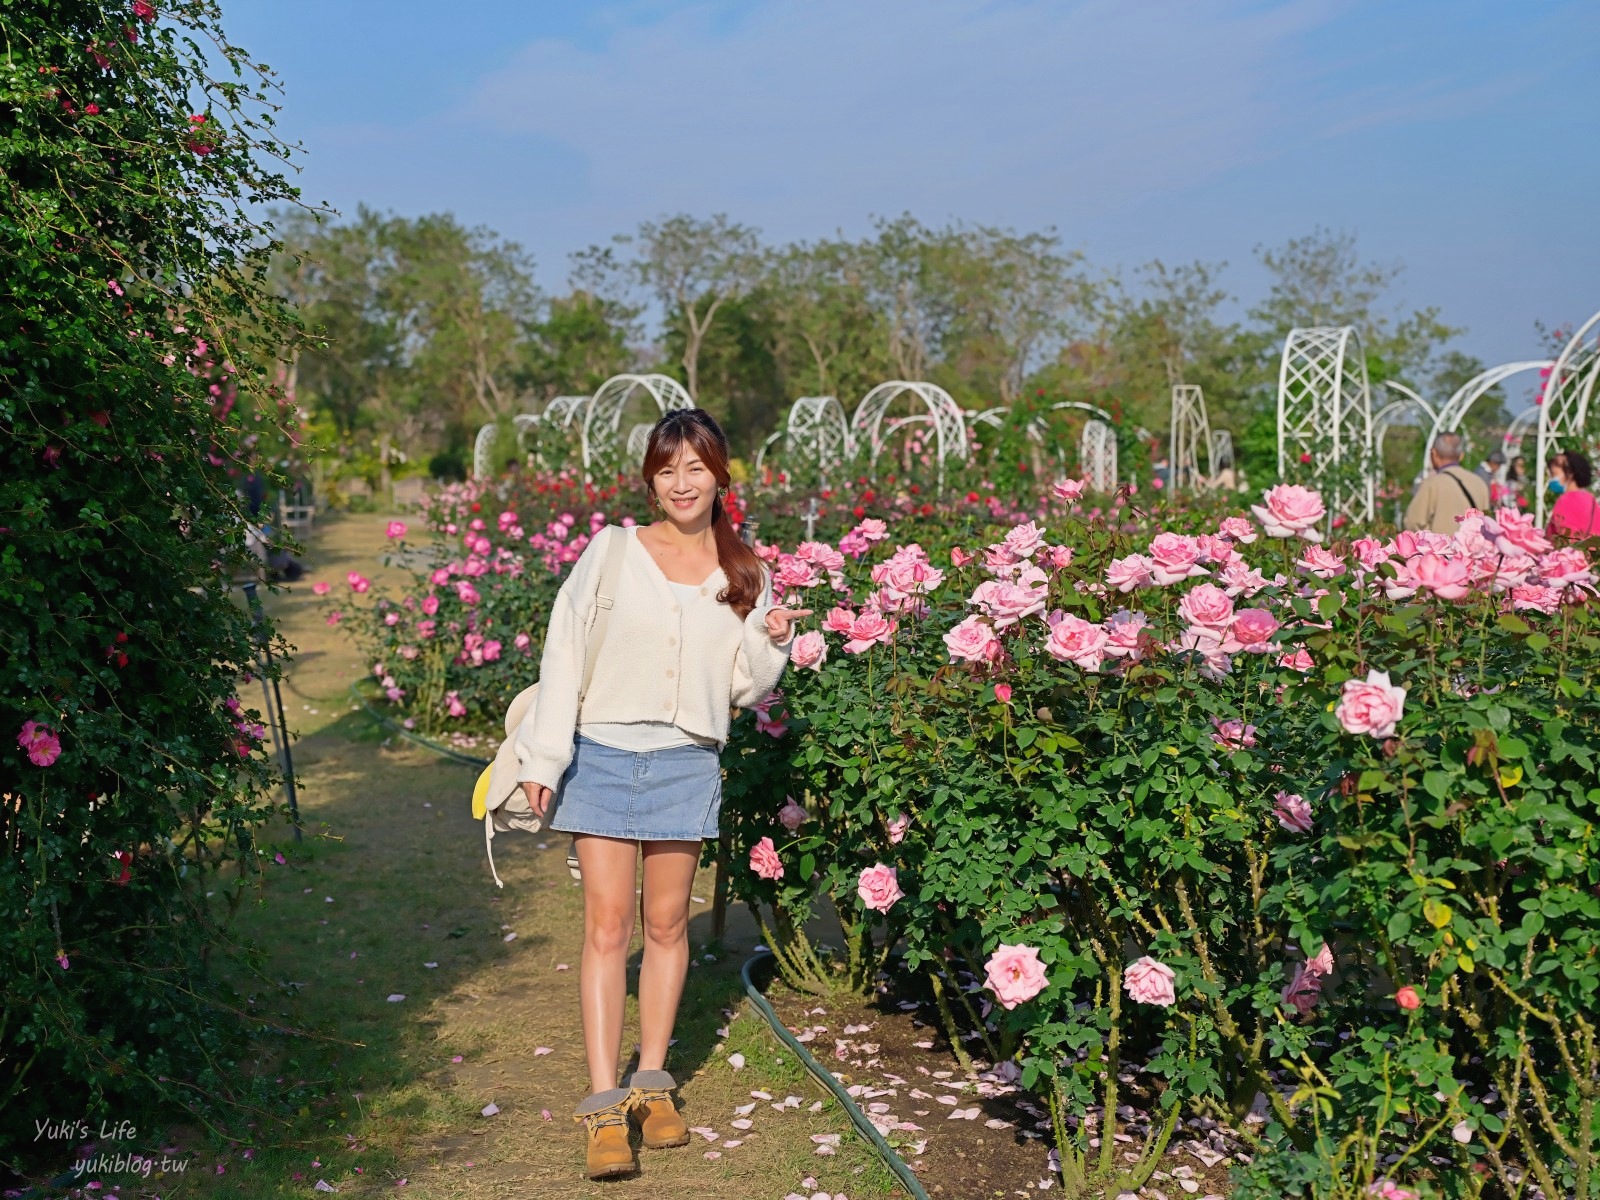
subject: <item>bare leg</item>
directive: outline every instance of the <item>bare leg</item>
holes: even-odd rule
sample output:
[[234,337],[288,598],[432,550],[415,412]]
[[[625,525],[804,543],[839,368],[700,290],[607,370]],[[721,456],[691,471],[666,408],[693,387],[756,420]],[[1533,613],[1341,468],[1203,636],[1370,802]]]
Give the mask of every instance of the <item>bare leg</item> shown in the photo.
[[592,1094],[618,1086],[618,1062],[626,997],[626,960],[633,931],[636,900],[634,887],[638,842],[578,833],[576,843],[582,874],[585,932],[580,971],[580,1000]]
[[687,927],[691,887],[700,854],[700,841],[654,841],[643,843],[644,861],[643,907],[644,947],[639,984],[641,1030],[639,1070],[663,1069],[686,976],[689,954]]

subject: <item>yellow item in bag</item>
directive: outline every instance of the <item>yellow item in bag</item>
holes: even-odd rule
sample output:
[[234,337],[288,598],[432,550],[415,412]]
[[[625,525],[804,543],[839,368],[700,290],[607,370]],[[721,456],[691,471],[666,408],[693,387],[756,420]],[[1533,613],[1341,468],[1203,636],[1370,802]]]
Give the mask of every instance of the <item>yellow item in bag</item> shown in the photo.
[[471,803],[473,819],[481,820],[485,817],[487,810],[486,800],[493,768],[492,764],[483,769],[474,786]]

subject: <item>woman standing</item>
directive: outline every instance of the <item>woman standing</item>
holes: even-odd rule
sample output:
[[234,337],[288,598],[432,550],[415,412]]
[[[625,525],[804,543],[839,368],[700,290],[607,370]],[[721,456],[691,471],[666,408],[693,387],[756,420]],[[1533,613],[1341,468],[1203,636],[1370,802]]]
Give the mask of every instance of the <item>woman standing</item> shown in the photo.
[[[730,706],[751,707],[771,693],[787,663],[796,620],[811,612],[774,606],[766,567],[738,537],[722,503],[730,483],[727,440],[712,416],[698,409],[669,411],[652,429],[641,472],[655,521],[647,526],[608,526],[585,548],[553,604],[542,660],[538,702],[517,739],[527,749],[519,776],[535,814],[549,813],[550,829],[574,833],[584,893],[585,927],[579,987],[591,1092],[574,1114],[587,1130],[587,1171],[594,1179],[638,1170],[628,1135],[629,1117],[640,1120],[645,1147],[687,1145],[690,1133],[671,1096],[676,1083],[664,1067],[688,964],[688,909],[702,839],[717,837],[721,794],[720,750],[728,734]],[[637,906],[643,909],[644,949],[639,978],[639,1070],[618,1087],[618,1064],[626,995],[626,965]],[[607,632],[586,694],[578,695],[606,546],[616,537],[627,538]],[[634,880],[643,853],[642,900],[636,899]]]
[[1560,535],[1575,541],[1600,534],[1600,503],[1589,489],[1592,482],[1592,467],[1586,456],[1579,451],[1567,450],[1560,455],[1560,466],[1565,486],[1553,505],[1547,531],[1552,536]]

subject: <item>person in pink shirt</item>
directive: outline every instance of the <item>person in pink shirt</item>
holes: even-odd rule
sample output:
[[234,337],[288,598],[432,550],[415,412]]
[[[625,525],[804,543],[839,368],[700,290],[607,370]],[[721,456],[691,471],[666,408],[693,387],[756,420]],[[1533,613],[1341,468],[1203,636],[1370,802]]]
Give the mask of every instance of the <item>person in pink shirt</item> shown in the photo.
[[1555,501],[1547,529],[1551,536],[1561,536],[1574,540],[1600,535],[1600,502],[1589,489],[1593,475],[1593,469],[1587,457],[1577,450],[1565,450],[1559,457],[1559,465],[1565,478],[1565,488]]

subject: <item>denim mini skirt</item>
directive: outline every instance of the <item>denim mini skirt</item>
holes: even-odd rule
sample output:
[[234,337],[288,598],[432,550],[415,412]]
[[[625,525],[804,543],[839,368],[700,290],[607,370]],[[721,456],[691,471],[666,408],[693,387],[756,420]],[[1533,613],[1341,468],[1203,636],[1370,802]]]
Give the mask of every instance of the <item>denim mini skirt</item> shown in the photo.
[[577,734],[572,758],[560,781],[549,824],[552,830],[642,841],[716,839],[722,792],[721,756],[714,746],[686,745],[647,751],[629,751],[608,746]]

